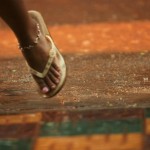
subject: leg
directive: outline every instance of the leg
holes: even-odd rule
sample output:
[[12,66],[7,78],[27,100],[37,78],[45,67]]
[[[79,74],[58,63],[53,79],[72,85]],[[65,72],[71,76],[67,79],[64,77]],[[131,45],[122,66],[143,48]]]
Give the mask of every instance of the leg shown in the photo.
[[[22,0],[2,0],[4,1],[0,1],[0,15],[4,21],[8,24],[15,34],[21,46],[27,46],[35,41],[35,39],[37,35],[37,23],[29,16]],[[35,69],[39,71],[43,70],[45,66],[47,60],[49,47],[49,44],[46,39],[44,35],[41,35],[38,44],[31,50],[24,50],[23,54],[27,61],[30,66]],[[57,57],[53,60],[52,67],[51,67],[46,77],[43,79],[33,75],[33,77],[36,81],[40,88],[43,93],[47,93],[51,90],[54,89],[59,82],[60,74],[60,70],[58,66],[58,62]]]
[[36,31],[36,27],[34,22],[31,19],[29,15],[28,17],[27,11],[22,0],[6,0],[4,1],[0,1],[0,16],[10,27],[14,32],[16,36],[20,43],[24,45],[27,44],[27,45],[33,40],[36,35],[35,36]]

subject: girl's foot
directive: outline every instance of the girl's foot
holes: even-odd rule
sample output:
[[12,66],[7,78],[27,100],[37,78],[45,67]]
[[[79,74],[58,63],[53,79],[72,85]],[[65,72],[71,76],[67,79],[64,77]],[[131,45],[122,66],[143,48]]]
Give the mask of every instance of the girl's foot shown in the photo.
[[[33,47],[28,49],[24,48],[22,52],[29,66],[35,70],[39,72],[43,72],[44,69],[47,62],[49,58],[49,52],[52,46],[52,44],[42,32],[40,32],[38,36],[39,36],[37,44]],[[53,60],[50,68],[47,74],[44,78],[41,78],[35,75],[32,75],[36,82],[39,86],[41,91],[43,94],[47,94],[56,88],[60,81],[61,75],[61,70],[59,67],[59,56],[57,52],[56,55]],[[30,43],[36,42],[35,41],[36,37],[35,38],[35,34],[34,32],[34,37],[32,41]],[[37,23],[35,24],[37,25]],[[37,26],[35,27],[37,28]],[[37,30],[36,32],[37,33]]]

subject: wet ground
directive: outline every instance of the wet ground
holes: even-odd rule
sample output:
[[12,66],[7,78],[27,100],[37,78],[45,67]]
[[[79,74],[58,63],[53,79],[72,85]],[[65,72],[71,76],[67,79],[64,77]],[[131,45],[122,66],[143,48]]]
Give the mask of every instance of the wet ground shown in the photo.
[[150,144],[150,70],[149,66],[150,62],[150,11],[149,13],[150,2],[146,0],[137,0],[132,3],[128,0],[121,1],[117,0],[108,1],[104,0],[81,1],[77,0],[67,0],[53,1],[45,0],[41,2],[40,0],[26,0],[25,2],[29,9],[35,9],[40,11],[43,15],[54,39],[61,51],[66,61],[68,68],[68,76],[67,81],[63,89],[56,97],[49,99],[42,98],[36,91],[36,86],[27,68],[24,60],[17,48],[17,42],[13,34],[7,26],[1,20],[0,25],[0,85],[0,150],[18,150],[22,149],[27,150],[114,150],[149,150]]

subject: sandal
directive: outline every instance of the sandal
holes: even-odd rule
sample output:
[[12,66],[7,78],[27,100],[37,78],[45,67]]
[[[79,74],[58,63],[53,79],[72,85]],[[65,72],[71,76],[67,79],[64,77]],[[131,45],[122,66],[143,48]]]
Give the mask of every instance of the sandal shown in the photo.
[[[40,78],[45,78],[45,77],[47,74],[56,55],[57,54],[59,58],[60,71],[61,75],[60,80],[58,84],[55,89],[51,90],[49,93],[45,94],[43,94],[43,97],[52,97],[56,95],[62,88],[66,80],[66,65],[64,60],[58,49],[56,47],[51,37],[49,32],[43,19],[43,18],[39,12],[35,11],[28,11],[29,15],[38,23],[40,31],[44,34],[42,35],[45,35],[47,40],[51,43],[51,47],[49,53],[49,58],[45,67],[43,71],[44,72],[40,72],[32,68],[28,65],[29,69],[31,73],[32,74]],[[39,36],[37,36],[35,44],[37,43]],[[32,47],[28,47],[26,48],[30,48]]]

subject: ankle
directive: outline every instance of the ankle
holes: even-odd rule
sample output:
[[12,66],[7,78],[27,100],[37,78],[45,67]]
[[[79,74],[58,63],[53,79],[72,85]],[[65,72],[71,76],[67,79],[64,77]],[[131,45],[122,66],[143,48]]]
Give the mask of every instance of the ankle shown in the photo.
[[21,46],[25,46],[30,44],[33,43],[33,42],[35,39],[37,35],[38,30],[37,29],[37,23],[31,18],[29,18],[29,24],[28,22],[24,30],[22,30],[22,32],[17,36],[18,38],[18,42],[19,42]]
[[25,40],[23,40],[19,41],[19,49],[24,50],[29,50],[33,48],[37,43],[38,45],[38,43],[40,39],[41,33],[40,29],[39,24],[38,24],[34,22],[33,23],[33,24],[30,30],[31,31],[27,33],[24,37],[27,37],[23,39]]

